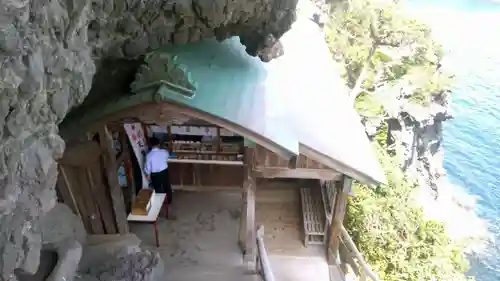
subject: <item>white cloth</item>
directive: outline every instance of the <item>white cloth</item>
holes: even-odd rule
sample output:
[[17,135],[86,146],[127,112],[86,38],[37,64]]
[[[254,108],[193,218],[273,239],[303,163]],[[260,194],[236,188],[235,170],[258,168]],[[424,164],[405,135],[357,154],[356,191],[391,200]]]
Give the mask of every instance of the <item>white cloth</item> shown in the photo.
[[147,154],[146,159],[146,164],[144,169],[146,174],[149,175],[152,173],[155,173],[160,172],[168,168],[168,164],[169,154],[167,150],[158,148],[154,148]]

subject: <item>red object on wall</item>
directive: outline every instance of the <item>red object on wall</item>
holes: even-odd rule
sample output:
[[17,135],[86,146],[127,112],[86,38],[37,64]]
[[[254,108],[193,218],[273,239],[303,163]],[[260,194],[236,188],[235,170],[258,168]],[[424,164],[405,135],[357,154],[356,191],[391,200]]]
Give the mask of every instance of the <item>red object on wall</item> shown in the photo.
[[127,181],[127,185],[130,187],[134,179],[133,180],[132,171],[132,165],[130,160],[128,159],[127,159],[124,164],[126,173]]

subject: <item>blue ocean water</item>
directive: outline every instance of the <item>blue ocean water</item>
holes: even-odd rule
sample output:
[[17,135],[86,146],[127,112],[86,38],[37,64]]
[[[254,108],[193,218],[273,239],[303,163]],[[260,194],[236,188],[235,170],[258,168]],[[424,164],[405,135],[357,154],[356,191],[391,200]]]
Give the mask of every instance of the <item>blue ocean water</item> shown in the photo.
[[[492,239],[484,253],[470,255],[471,266],[470,275],[475,276],[477,281],[500,281],[500,1],[461,0],[463,1],[444,0],[430,1],[414,0],[409,3],[410,7],[421,11],[433,29],[436,39],[445,46],[446,53],[443,65],[456,75],[452,107],[456,119],[446,122],[444,130],[445,166],[452,183],[478,197],[477,212],[480,217],[487,220]],[[468,226],[464,221],[464,229]]]

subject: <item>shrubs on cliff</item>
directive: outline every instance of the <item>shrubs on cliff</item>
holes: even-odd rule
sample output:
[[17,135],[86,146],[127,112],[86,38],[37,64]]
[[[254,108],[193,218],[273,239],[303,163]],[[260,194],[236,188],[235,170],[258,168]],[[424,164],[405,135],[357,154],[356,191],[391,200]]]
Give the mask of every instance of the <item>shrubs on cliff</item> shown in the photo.
[[413,185],[406,177],[395,161],[381,146],[377,144],[377,152],[388,178],[389,185],[374,189],[358,184],[354,184],[355,197],[350,200],[345,225],[358,247],[372,267],[384,281],[415,281],[432,280],[455,281],[466,280],[464,273],[467,269],[467,263],[462,252],[450,239],[446,233],[442,224],[425,219],[421,209],[416,206],[412,200]]
[[350,94],[357,109],[364,119],[377,118],[381,121],[374,139],[379,158],[388,177],[388,185],[374,189],[358,184],[354,186],[356,197],[350,200],[346,220],[346,227],[367,260],[384,281],[410,281],[433,280],[453,281],[466,280],[464,273],[467,269],[467,263],[461,250],[451,241],[442,224],[425,219],[422,210],[413,201],[414,184],[403,172],[397,161],[398,155],[394,155],[387,143],[387,128],[386,117],[391,114],[378,97],[380,93],[394,95],[389,98],[424,106],[434,100],[437,95],[446,94],[450,77],[440,71],[441,48],[431,39],[429,28],[405,16],[398,4],[386,1],[366,0],[353,0],[339,3],[332,9],[332,18],[327,30],[327,35],[333,56],[344,66],[346,80],[351,90]]
[[443,53],[441,47],[432,39],[430,30],[427,26],[405,16],[399,5],[389,1],[369,0],[340,1],[332,10],[330,23],[327,29],[327,39],[331,42],[330,46],[333,56],[345,66],[345,77],[351,89],[351,96],[353,100],[364,95],[372,96],[376,93],[393,91],[397,89],[405,99],[422,104],[430,102],[433,95],[446,90],[450,83],[451,77],[440,70],[440,62]]

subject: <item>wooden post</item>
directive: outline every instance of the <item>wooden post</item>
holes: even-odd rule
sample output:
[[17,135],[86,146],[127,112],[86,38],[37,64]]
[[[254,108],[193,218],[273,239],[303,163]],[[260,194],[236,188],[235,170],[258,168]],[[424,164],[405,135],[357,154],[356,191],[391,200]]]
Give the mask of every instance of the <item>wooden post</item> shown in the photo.
[[242,214],[240,222],[240,233],[239,237],[240,243],[243,249],[244,257],[244,261],[250,271],[255,271],[257,252],[257,241],[255,219],[255,196],[256,186],[255,181],[252,175],[253,148],[247,148],[246,146],[244,153],[244,170],[243,197],[243,205]]
[[173,141],[172,136],[171,125],[167,125],[168,142],[168,150],[170,154],[171,154],[175,153],[172,151],[174,151],[173,146]]
[[239,236],[239,245],[244,255],[246,251],[245,247],[246,247],[245,241],[246,243],[246,238],[247,234],[246,230],[247,210],[247,193],[245,189],[246,187],[243,183],[242,190],[242,207],[240,219]]
[[217,127],[217,131],[216,142],[216,153],[220,153],[221,151],[221,137],[220,133],[221,129],[218,125]]
[[339,263],[338,255],[340,240],[339,236],[341,232],[341,229],[345,215],[347,204],[348,195],[351,190],[352,179],[344,175],[343,175],[337,187],[337,194],[335,202],[332,220],[330,229],[330,235],[328,251],[328,260],[330,264],[335,264]]
[[113,140],[111,135],[106,126],[105,125],[100,128],[99,132],[100,144],[102,152],[103,158],[104,169],[106,170],[106,174],[113,206],[117,228],[119,233],[124,234],[129,232],[128,224],[126,216],[126,211],[123,194],[120,186],[118,180],[116,158],[115,151],[113,147]]
[[133,172],[132,157],[135,157],[130,149],[129,144],[128,138],[126,132],[122,129],[120,132],[120,136],[122,148],[122,152],[124,155],[124,167],[126,172],[127,180],[129,187],[131,202],[131,206],[134,203],[137,191],[136,185]]
[[299,156],[292,156],[288,162],[288,168],[291,169],[296,169],[298,164]]

